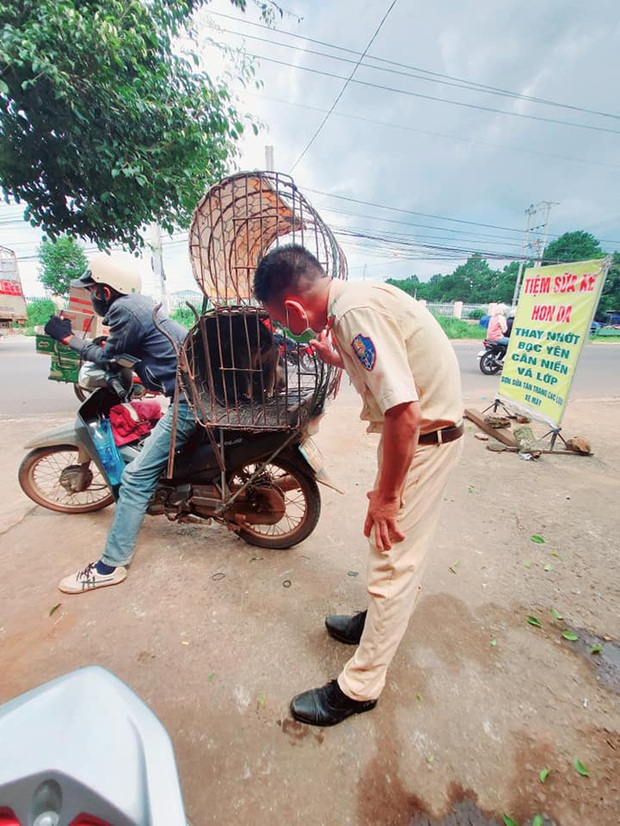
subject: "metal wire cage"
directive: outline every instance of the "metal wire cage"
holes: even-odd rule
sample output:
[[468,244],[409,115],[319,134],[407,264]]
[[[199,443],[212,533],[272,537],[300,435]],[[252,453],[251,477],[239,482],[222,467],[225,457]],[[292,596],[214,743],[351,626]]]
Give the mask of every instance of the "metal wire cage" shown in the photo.
[[324,364],[307,344],[296,341],[286,329],[278,328],[252,298],[253,276],[260,259],[269,251],[284,244],[301,244],[315,256],[328,276],[347,279],[346,260],[332,233],[289,176],[274,172],[257,171],[229,176],[211,188],[197,206],[190,231],[190,256],[194,277],[213,308],[199,317],[185,340],[182,357],[185,392],[204,426],[258,429],[303,428],[304,422],[322,413],[327,398],[337,395],[341,371]]

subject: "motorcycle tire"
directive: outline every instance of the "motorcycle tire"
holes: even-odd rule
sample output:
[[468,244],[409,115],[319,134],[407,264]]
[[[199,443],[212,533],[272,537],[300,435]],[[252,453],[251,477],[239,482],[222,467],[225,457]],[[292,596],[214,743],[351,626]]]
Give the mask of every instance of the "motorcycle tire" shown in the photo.
[[482,373],[486,375],[496,375],[502,368],[502,364],[497,362],[494,355],[488,352],[479,359],[479,367]]
[[[233,528],[238,536],[251,545],[271,550],[286,550],[303,541],[312,533],[318,523],[321,507],[320,493],[316,481],[301,471],[291,463],[281,458],[276,458],[267,464],[257,481],[259,485],[270,484],[279,487],[285,498],[285,515],[274,525],[247,525],[241,528]],[[253,462],[232,473],[228,484],[241,481],[255,473],[256,466]],[[281,486],[286,481],[286,490]],[[277,480],[282,480],[280,487]]]
[[26,495],[34,502],[50,510],[67,514],[89,513],[103,509],[114,502],[114,498],[98,468],[91,463],[88,469],[91,479],[85,490],[77,492],[68,491],[61,483],[61,475],[71,466],[78,467],[78,448],[73,445],[58,445],[36,449],[27,454],[22,461],[18,473],[19,484]]

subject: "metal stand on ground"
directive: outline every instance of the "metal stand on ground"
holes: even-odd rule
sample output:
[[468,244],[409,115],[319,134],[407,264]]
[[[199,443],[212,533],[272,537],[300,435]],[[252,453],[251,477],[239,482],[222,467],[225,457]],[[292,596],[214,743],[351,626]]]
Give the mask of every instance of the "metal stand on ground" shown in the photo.
[[[552,427],[541,437],[536,441],[541,442],[551,435],[550,445],[548,450],[541,451],[547,453],[554,452],[558,452],[555,448],[556,442],[559,437],[564,447],[560,449],[573,453],[575,451],[570,451],[566,441],[561,432],[562,427]],[[482,416],[491,409],[494,414],[500,407],[509,418],[514,415],[500,398],[495,397],[495,400],[482,411]]]

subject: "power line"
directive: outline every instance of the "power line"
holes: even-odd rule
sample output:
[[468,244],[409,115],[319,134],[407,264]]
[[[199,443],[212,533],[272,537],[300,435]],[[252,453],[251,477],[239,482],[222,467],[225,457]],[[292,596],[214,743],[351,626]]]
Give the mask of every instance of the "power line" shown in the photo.
[[377,203],[321,191],[307,187],[304,187],[306,191],[313,192],[320,195],[350,202],[379,208],[406,214],[454,222],[468,225],[477,226],[522,234],[522,229],[504,227],[485,223],[472,221],[416,211],[399,208]]
[[[561,160],[589,165],[599,166],[620,171],[620,166],[599,161],[582,159],[569,156],[565,156],[539,150],[520,148],[443,133],[422,129],[401,124],[387,122],[341,112],[334,112],[333,116],[417,133],[436,137],[440,137],[470,144],[486,146],[504,150],[538,155]],[[245,92],[248,96],[323,113],[329,111],[322,108],[249,92]]]
[[[408,70],[410,72],[418,72],[429,77],[422,77],[411,75],[419,79],[449,85],[458,84],[458,87],[486,93],[510,97],[516,99],[551,106],[613,119],[620,119],[620,115],[586,108],[508,90],[449,75],[371,55],[366,55],[367,59]],[[246,19],[239,19],[233,16],[217,12],[209,12],[210,15],[227,19],[241,25],[255,27],[272,34],[282,35],[329,48],[356,56],[360,55],[358,51],[325,41],[285,31],[273,30],[266,26]],[[278,42],[270,38],[262,38],[241,32],[236,32],[225,29],[219,29],[224,32],[288,48],[296,48],[288,44]],[[321,53],[306,49],[307,53],[321,55]],[[380,68],[365,63],[366,68]],[[340,59],[329,55],[322,55],[334,59]],[[401,72],[390,70],[397,75]],[[450,81],[455,83],[446,83]]]
[[392,0],[391,4],[384,14],[379,24],[361,56],[359,58],[353,69],[333,103],[330,109],[317,129],[307,145],[295,162],[291,168],[291,173],[308,151],[320,133],[347,88],[368,50],[378,35],[385,21],[398,0]]
[[497,109],[476,104],[468,103],[449,99],[372,83],[365,81],[348,79],[336,74],[295,64],[248,52],[248,56],[282,66],[340,80],[346,80],[345,89],[349,82],[358,85],[383,91],[387,91],[431,101],[513,117],[529,120],[532,120],[611,134],[620,134],[620,130],[616,130],[589,124],[582,124],[534,115]]

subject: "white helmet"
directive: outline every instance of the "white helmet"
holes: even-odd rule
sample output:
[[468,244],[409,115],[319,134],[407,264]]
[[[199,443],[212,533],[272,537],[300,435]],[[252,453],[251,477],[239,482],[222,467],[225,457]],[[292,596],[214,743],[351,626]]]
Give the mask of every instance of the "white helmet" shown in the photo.
[[126,253],[102,253],[89,259],[88,270],[78,279],[71,282],[73,287],[90,287],[100,284],[107,285],[122,295],[139,294],[141,290],[141,276],[138,266],[138,261],[132,256]]

